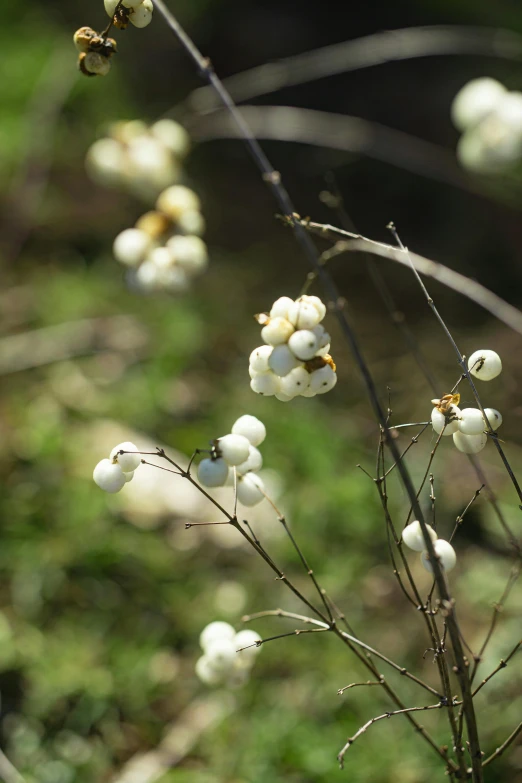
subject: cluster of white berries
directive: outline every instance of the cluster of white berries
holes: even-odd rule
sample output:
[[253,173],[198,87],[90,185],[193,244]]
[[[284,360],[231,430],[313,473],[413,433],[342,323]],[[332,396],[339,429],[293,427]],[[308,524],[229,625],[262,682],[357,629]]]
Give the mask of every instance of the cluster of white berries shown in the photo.
[[[99,34],[90,27],[84,26],[75,32],[73,40],[79,53],[78,65],[81,72],[87,76],[104,76],[108,74],[111,66],[110,58],[117,50],[116,41],[105,34]],[[153,11],[153,0],[104,0],[105,9],[114,26],[120,29],[124,29],[128,26],[129,22],[138,28],[144,28],[151,22]]]
[[101,35],[86,25],[75,32],[73,40],[79,54],[78,59],[78,66],[80,71],[85,75],[90,77],[98,75],[105,75],[109,72],[111,65],[110,59],[113,54],[117,52],[117,45],[114,39]]
[[214,686],[223,685],[230,687],[239,687],[247,681],[256,658],[261,648],[259,644],[261,638],[255,631],[248,629],[236,632],[232,626],[225,622],[215,621],[205,627],[200,636],[200,645],[204,654],[197,660],[195,668],[196,674],[203,683]]
[[[446,394],[439,400],[432,400],[434,407],[431,416],[432,425],[435,432],[444,436],[452,435],[456,448],[463,453],[472,454],[480,452],[486,445],[488,439],[487,434],[488,428],[487,423],[481,410],[477,408],[465,408],[461,410],[458,406],[460,395],[456,394]],[[468,360],[469,371],[473,376],[487,382],[498,376],[502,369],[500,357],[492,350],[480,350],[473,353]],[[496,431],[502,423],[502,416],[498,410],[491,408],[485,408],[484,413],[492,430]]]
[[152,20],[153,8],[153,4],[152,0],[120,0],[104,0],[104,5],[107,15],[112,19],[115,26],[120,29],[125,29],[129,22],[137,28],[143,28],[149,25]]
[[120,491],[124,485],[132,480],[135,471],[141,463],[141,457],[136,446],[130,442],[123,442],[113,448],[108,459],[104,459],[99,462],[94,469],[93,474],[93,478],[96,484],[103,490],[112,494]]
[[140,217],[133,228],[126,229],[117,236],[113,245],[114,258],[129,268],[130,284],[142,292],[147,293],[165,290],[173,293],[185,291],[193,278],[203,273],[208,265],[207,245],[198,234],[204,229],[204,221],[201,215],[199,198],[192,190],[182,185],[172,185],[162,192],[157,199],[155,210],[151,210]]
[[209,263],[207,247],[201,236],[205,230],[205,222],[201,210],[200,199],[192,189],[177,183],[181,177],[181,162],[187,155],[190,145],[189,136],[182,126],[170,119],[162,119],[149,127],[139,120],[116,123],[110,128],[110,135],[95,142],[87,152],[86,165],[92,178],[106,185],[124,186],[155,204],[155,208],[143,214],[133,228],[125,229],[115,239],[113,249],[115,258],[129,269],[129,284],[143,294],[159,291],[180,292],[189,288],[190,280],[203,272]]
[[325,318],[326,307],[319,297],[303,295],[295,301],[286,296],[275,300],[269,314],[256,315],[256,319],[262,327],[261,336],[265,344],[255,349],[250,356],[249,370],[252,390],[260,395],[273,396],[286,403],[298,396],[310,397],[330,391],[337,382],[336,367],[330,354],[330,336],[320,322]]
[[[433,573],[433,569],[429,557],[427,550],[425,550],[425,543],[419,521],[414,521],[405,527],[402,533],[402,540],[405,545],[414,551],[421,553],[421,561],[423,565],[428,572]],[[447,572],[453,569],[456,564],[457,559],[455,551],[451,544],[447,540],[439,539],[436,532],[430,525],[426,525],[429,535],[433,543],[434,549],[440,563]]]
[[459,91],[452,104],[452,118],[455,125],[463,134],[458,143],[457,154],[462,165],[469,169],[484,173],[495,173],[511,167],[522,158],[522,92],[515,91],[510,92],[499,82],[491,78],[478,78],[469,82]]
[[263,480],[256,474],[261,468],[263,463],[262,456],[257,447],[263,442],[266,436],[266,429],[264,424],[254,416],[248,415],[243,415],[234,423],[231,433],[212,441],[211,455],[200,462],[198,468],[198,479],[203,486],[211,488],[225,486],[234,486],[234,470],[237,490],[237,498],[244,506],[251,507],[261,502],[265,497]]
[[[92,144],[87,153],[86,162],[87,171],[93,180],[102,185],[129,190],[135,195],[149,202],[153,201],[164,188],[179,181],[182,175],[182,162],[186,157],[190,149],[190,138],[186,130],[178,123],[165,117],[149,126],[141,120],[123,121],[114,123],[110,126],[108,136],[99,139]],[[197,225],[201,225],[203,219],[192,216],[193,221],[197,219]],[[192,229],[189,233],[202,233]]]

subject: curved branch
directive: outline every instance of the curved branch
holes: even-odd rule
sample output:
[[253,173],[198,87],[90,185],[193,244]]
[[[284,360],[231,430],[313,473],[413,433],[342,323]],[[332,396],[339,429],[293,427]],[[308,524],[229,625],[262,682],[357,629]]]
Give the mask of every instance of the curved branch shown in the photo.
[[[468,176],[458,165],[453,153],[444,148],[401,131],[357,117],[289,106],[249,106],[241,106],[241,114],[257,138],[287,142],[308,144],[367,156],[423,176],[481,195],[480,180]],[[220,138],[240,138],[239,132],[227,111],[217,111],[210,115],[200,116],[196,115],[186,118],[186,124],[192,136],[199,141],[207,141]]]
[[[323,47],[247,70],[222,80],[235,102],[241,102],[296,85],[343,73],[384,64],[394,61],[430,56],[453,55],[478,55],[518,61],[522,60],[522,37],[513,32],[501,29],[465,26],[450,26],[439,25],[399,29],[381,32]],[[219,108],[219,100],[211,88],[206,86],[194,90],[190,95],[187,102],[191,110],[204,114]]]
[[478,304],[515,331],[522,335],[522,312],[479,283],[441,264],[410,251],[406,254],[402,249],[365,238],[328,225],[306,222],[307,227],[315,233],[320,234],[331,239],[332,234],[343,237],[343,241],[338,242],[333,251],[328,251],[329,257],[344,252],[367,252],[395,262],[410,268],[410,260],[417,272],[433,279],[448,287]]

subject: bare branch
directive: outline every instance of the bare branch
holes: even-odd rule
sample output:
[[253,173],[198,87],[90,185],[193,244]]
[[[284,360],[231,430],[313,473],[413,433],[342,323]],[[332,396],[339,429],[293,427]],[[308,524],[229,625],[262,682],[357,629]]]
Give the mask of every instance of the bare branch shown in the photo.
[[522,721],[509,736],[501,746],[496,749],[494,753],[489,756],[483,763],[483,767],[488,765],[502,755],[504,752],[512,743],[522,731]]
[[437,704],[418,707],[412,707],[385,713],[371,719],[358,730],[355,735],[349,738],[347,742],[338,755],[341,770],[344,765],[344,756],[353,743],[374,724],[379,721],[390,718],[394,716],[408,713],[439,709],[440,709],[446,706],[442,701]]
[[[516,61],[522,60],[522,37],[511,31],[495,28],[449,25],[411,27],[380,32],[309,51],[250,69],[222,80],[235,101],[240,102],[278,91],[287,87],[310,82],[337,74],[350,72],[401,60],[429,56],[477,54]],[[187,102],[191,109],[200,113],[209,113],[220,106],[211,87],[200,87],[191,93]]]

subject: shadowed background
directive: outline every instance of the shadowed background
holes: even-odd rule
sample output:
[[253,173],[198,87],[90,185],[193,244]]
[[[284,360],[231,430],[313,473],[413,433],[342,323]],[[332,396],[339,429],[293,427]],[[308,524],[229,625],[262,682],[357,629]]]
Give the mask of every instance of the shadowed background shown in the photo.
[[[116,498],[101,493],[91,480],[92,468],[118,441],[167,446],[187,455],[227,431],[237,416],[249,412],[266,421],[268,436],[262,450],[271,485],[322,582],[366,640],[432,682],[437,680],[419,617],[407,606],[392,574],[377,494],[356,463],[373,471],[377,432],[355,366],[333,323],[329,323],[340,380],[335,390],[322,398],[284,403],[255,396],[248,387],[247,356],[259,342],[259,328],[252,317],[281,295],[297,296],[308,270],[290,233],[276,218],[273,200],[239,141],[223,139],[220,113],[196,115],[186,97],[201,84],[197,74],[157,14],[148,29],[118,32],[119,53],[104,80],[77,76],[72,34],[80,25],[105,26],[103,3],[28,2],[3,14],[0,138],[2,316],[0,430],[0,520],[0,745],[27,780],[50,783],[128,780],[192,783],[322,783],[338,777],[375,783],[417,783],[443,777],[443,770],[399,717],[372,727],[349,752],[346,772],[338,772],[335,754],[360,725],[389,707],[376,687],[336,694],[338,688],[368,676],[334,639],[322,635],[275,641],[262,650],[249,683],[240,691],[213,694],[194,677],[200,629],[215,618],[239,625],[242,614],[272,608],[302,609],[256,558],[222,527],[184,530],[185,521],[207,519],[210,510],[179,481],[143,473]],[[450,101],[468,79],[489,74],[516,90],[522,83],[522,50],[510,39],[510,58],[468,54],[397,59],[253,97],[260,136],[274,134],[263,106],[291,106],[365,119],[342,127],[334,150],[321,143],[328,121],[314,131],[306,117],[280,133],[317,133],[315,145],[267,140],[263,146],[283,176],[301,215],[334,224],[338,217],[324,204],[325,175],[332,171],[356,230],[377,240],[391,241],[385,225],[394,219],[405,245],[485,284],[516,307],[521,305],[521,173],[485,179],[465,174],[454,157],[458,134],[450,122]],[[209,271],[182,297],[140,297],[125,288],[122,269],[111,257],[112,240],[144,211],[137,198],[93,184],[83,169],[86,150],[114,120],[140,118],[151,122],[171,110],[194,133],[195,143],[186,166],[187,183],[202,197],[210,256]],[[332,3],[182,1],[169,4],[222,77],[305,51],[391,29],[436,25],[484,26],[522,34],[522,12],[509,2],[376,2],[358,10]],[[335,278],[347,302],[385,405],[390,391],[395,422],[427,419],[432,393],[374,287],[364,257],[356,255],[334,261]],[[485,346],[501,353],[503,376],[482,388],[484,403],[501,409],[506,450],[515,467],[520,464],[522,429],[520,337],[468,300],[434,283],[428,286],[464,354]],[[511,564],[507,545],[484,498],[469,513],[456,541],[459,562],[453,576],[465,637],[474,649],[481,645],[493,605],[502,594]],[[400,311],[416,335],[442,396],[460,376],[455,359],[408,270],[378,261]],[[485,751],[494,751],[519,721],[520,664],[516,660],[477,700]],[[438,523],[446,533],[479,485],[464,456],[443,442],[434,465]],[[310,587],[273,514],[256,508],[257,531],[303,591]],[[484,662],[483,677],[513,646],[519,633],[520,588],[514,588]],[[489,444],[482,460],[508,519],[520,531],[517,498]],[[522,751],[516,748],[488,772],[487,781],[522,782]],[[412,471],[420,477],[434,441],[428,432],[413,452]],[[449,740],[444,716],[434,711],[422,720],[441,744]],[[410,705],[423,704],[424,694],[387,671]],[[261,620],[253,626],[266,637],[293,628],[281,620]],[[172,770],[162,772],[156,751],[167,732]],[[150,750],[143,769],[133,779],[126,765]],[[404,513],[404,495],[395,487],[391,501],[397,513]],[[380,56],[383,42],[367,40],[368,55]]]

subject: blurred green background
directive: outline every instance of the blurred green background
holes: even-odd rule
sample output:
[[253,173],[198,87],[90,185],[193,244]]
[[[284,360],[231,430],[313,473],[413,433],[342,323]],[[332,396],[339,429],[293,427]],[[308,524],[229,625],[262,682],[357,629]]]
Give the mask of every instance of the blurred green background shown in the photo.
[[[269,431],[262,449],[270,483],[318,577],[364,639],[435,684],[436,675],[421,619],[405,602],[391,571],[377,492],[356,464],[373,471],[377,432],[356,368],[334,324],[329,322],[339,374],[337,389],[323,397],[283,403],[254,395],[248,387],[247,360],[260,335],[252,314],[267,309],[278,295],[297,296],[307,270],[289,231],[275,219],[275,206],[240,143],[231,140],[196,143],[186,165],[186,182],[200,194],[208,227],[210,269],[186,295],[143,297],[126,289],[122,268],[110,257],[113,238],[143,213],[143,204],[123,193],[93,184],[84,171],[84,154],[114,120],[140,118],[150,122],[178,105],[176,115],[205,134],[205,121],[178,107],[199,84],[198,76],[157,14],[148,29],[117,33],[120,52],[107,79],[86,79],[77,75],[71,34],[81,25],[104,26],[103,2],[4,2],[0,94],[1,267],[0,534],[0,745],[28,782],[157,781],[164,783],[323,783],[335,780],[413,783],[443,779],[443,769],[400,717],[375,725],[351,748],[343,774],[335,758],[350,733],[389,705],[377,688],[354,689],[339,697],[336,689],[369,676],[333,637],[318,635],[274,641],[264,647],[248,684],[239,691],[212,693],[194,677],[199,632],[210,620],[223,619],[239,627],[242,614],[280,607],[299,612],[303,608],[257,557],[224,527],[183,529],[187,520],[215,519],[208,507],[179,480],[142,467],[131,485],[114,498],[99,491],[91,479],[93,465],[122,439],[146,446],[160,444],[187,455],[225,432],[242,412],[260,416]],[[486,284],[514,305],[522,305],[520,178],[517,172],[485,180],[464,174],[453,159],[457,135],[448,113],[454,93],[470,78],[490,74],[513,89],[522,87],[521,62],[476,55],[408,59],[298,86],[255,100],[258,105],[293,105],[362,117],[437,144],[429,161],[412,153],[406,140],[372,156],[269,141],[265,146],[305,216],[336,222],[320,198],[326,172],[333,170],[350,216],[361,233],[387,242],[386,223],[393,218],[408,246]],[[429,0],[340,7],[332,2],[181,0],[169,4],[222,76],[314,48],[391,28],[439,24],[490,25],[522,34],[522,12],[515,2]],[[336,261],[335,271],[385,404],[389,385],[395,422],[427,419],[432,394],[374,288],[363,258]],[[479,647],[512,565],[509,551],[485,498],[478,499],[457,537],[458,565],[452,577],[464,634],[472,649]],[[501,353],[505,373],[487,387],[484,402],[503,411],[506,449],[516,468],[522,463],[521,338],[463,298],[432,283],[431,289],[464,354],[485,346]],[[378,263],[444,394],[459,377],[456,361],[407,271]],[[520,664],[516,659],[477,699],[484,750],[493,751],[516,725],[520,714]],[[465,457],[443,442],[434,464],[438,524],[446,535],[479,484]],[[284,571],[311,597],[308,580],[265,503],[248,516]],[[510,651],[520,634],[520,587],[514,587],[487,652],[482,677]],[[480,458],[512,526],[520,531],[518,501],[490,445]],[[167,734],[178,762],[168,772],[129,771],[141,754],[156,750]],[[522,782],[522,747],[515,748],[487,771],[487,782]],[[420,477],[434,442],[429,431],[412,451],[411,470]],[[381,669],[410,705],[423,704],[424,695],[390,670]],[[434,710],[422,720],[441,744],[449,741],[445,716]],[[262,619],[252,626],[266,637],[294,628],[290,621]],[[406,500],[399,487],[389,486],[392,509],[404,514]],[[453,182],[424,175],[440,168]]]

